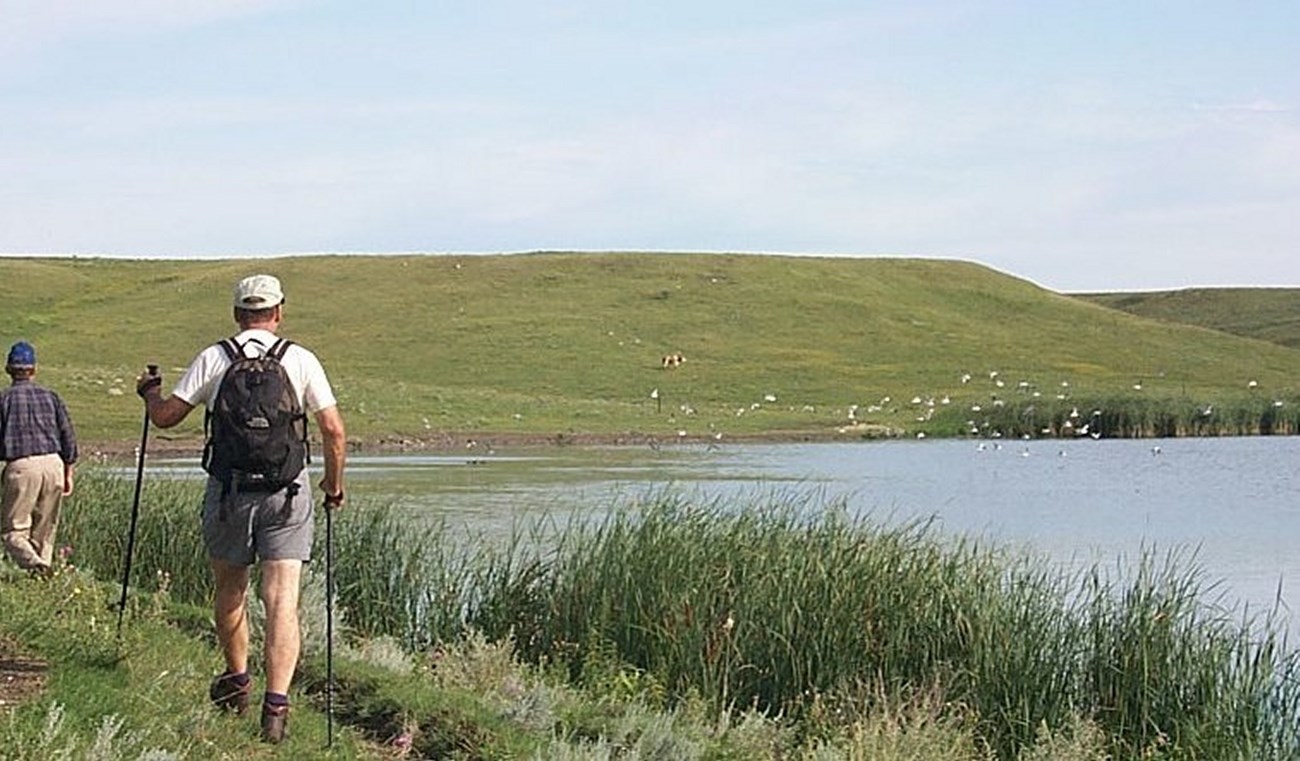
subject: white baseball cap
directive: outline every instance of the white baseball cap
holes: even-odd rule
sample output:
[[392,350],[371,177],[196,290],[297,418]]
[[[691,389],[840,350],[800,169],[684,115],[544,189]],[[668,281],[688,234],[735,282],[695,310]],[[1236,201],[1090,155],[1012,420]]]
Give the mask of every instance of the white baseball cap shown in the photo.
[[234,289],[233,303],[235,307],[250,310],[257,310],[268,309],[283,303],[284,297],[279,279],[273,276],[260,274],[247,277],[241,280]]

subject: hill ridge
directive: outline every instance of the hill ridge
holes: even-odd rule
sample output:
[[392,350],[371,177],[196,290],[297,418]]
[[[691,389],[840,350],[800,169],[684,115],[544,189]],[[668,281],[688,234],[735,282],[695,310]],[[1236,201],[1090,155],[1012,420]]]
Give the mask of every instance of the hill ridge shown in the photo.
[[[779,432],[829,433],[851,424],[880,424],[911,433],[933,429],[935,419],[993,401],[1128,396],[1196,402],[1252,390],[1280,399],[1295,396],[1296,350],[1129,314],[962,259],[816,257],[745,254],[542,252],[492,255],[317,256],[246,260],[0,259],[3,340],[32,339],[42,356],[42,378],[66,397],[86,438],[131,440],[140,423],[130,380],[149,360],[162,365],[168,384],[201,347],[233,331],[228,292],[238,277],[260,270],[281,276],[288,296],[284,333],[317,351],[332,377],[352,433],[359,439],[422,438],[472,431],[525,435],[643,434],[664,437],[738,436]],[[661,358],[674,352],[687,358],[679,368],[663,370]],[[180,434],[197,435],[198,421],[190,420]]]

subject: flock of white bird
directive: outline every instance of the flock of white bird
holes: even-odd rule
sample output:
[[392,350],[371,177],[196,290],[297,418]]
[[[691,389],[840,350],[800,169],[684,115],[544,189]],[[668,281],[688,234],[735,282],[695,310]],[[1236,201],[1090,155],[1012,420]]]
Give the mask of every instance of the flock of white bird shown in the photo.
[[[986,372],[989,386],[988,400],[971,402],[969,409],[973,416],[966,421],[969,435],[994,440],[1002,438],[1003,434],[988,422],[978,419],[979,414],[1007,406],[1008,383],[997,369]],[[1048,426],[1041,427],[1040,434],[1049,437],[1068,436],[1098,439],[1102,437],[1099,422],[1104,413],[1097,408],[1086,412],[1074,405],[1058,429]],[[889,394],[870,404],[848,404],[844,412],[848,425],[839,429],[843,434],[862,429],[869,417],[887,411],[896,412],[900,409]],[[913,394],[908,405],[916,410],[915,421],[921,424],[932,420],[937,410],[955,404],[952,394]],[[768,392],[759,400],[734,408],[734,416],[740,417],[763,409],[764,405],[777,404],[777,394]],[[1042,398],[1044,393],[1040,385],[1029,380],[1018,380],[1008,392],[1034,399]],[[1061,380],[1052,393],[1056,401],[1068,401],[1072,390],[1070,380]],[[676,412],[685,417],[696,416],[696,410],[689,402],[677,405]],[[957,376],[963,387],[971,384],[976,378],[971,372],[962,372]],[[978,446],[981,451],[1002,449],[996,441],[991,445],[981,442]],[[1203,418],[1214,415],[1214,404],[1207,404],[1201,411]],[[723,439],[723,434],[710,424],[710,434],[715,441]],[[1245,386],[1253,392],[1259,389],[1260,384],[1252,378]],[[1135,391],[1143,391],[1144,383],[1140,378],[1130,386]],[[806,413],[816,413],[816,406],[804,405],[800,409]],[[650,399],[659,400],[661,392],[656,388],[650,392]],[[686,430],[678,429],[678,437],[688,437]],[[1284,401],[1275,400],[1274,407],[1284,407]],[[1153,454],[1161,454],[1159,446],[1153,448]],[[925,438],[925,432],[918,432],[917,438]]]

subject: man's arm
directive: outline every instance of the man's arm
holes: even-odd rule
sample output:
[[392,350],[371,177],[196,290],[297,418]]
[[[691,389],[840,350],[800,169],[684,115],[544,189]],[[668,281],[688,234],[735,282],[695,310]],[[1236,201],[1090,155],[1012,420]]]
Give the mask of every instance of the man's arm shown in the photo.
[[186,402],[173,394],[164,399],[160,394],[161,376],[147,373],[137,377],[137,392],[144,401],[149,420],[156,426],[163,429],[173,427],[185,419],[194,406]]
[[159,428],[169,428],[181,423],[193,408],[193,406],[173,395],[162,400],[160,393],[155,389],[152,394],[146,395],[145,401],[149,417],[152,423]]
[[62,494],[66,497],[72,495],[74,488],[74,478],[75,464],[65,462],[63,468],[63,483]]
[[344,422],[336,404],[316,412],[315,418],[322,435],[325,462],[323,477],[320,484],[326,498],[327,506],[341,506],[344,491],[343,482],[343,474],[346,455],[346,436]]

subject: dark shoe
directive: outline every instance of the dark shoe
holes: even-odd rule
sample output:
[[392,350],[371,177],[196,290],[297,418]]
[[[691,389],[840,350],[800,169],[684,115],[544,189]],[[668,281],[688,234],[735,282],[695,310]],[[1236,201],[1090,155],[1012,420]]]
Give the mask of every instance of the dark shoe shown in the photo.
[[218,708],[225,711],[231,711],[237,714],[243,714],[248,707],[251,688],[251,680],[246,680],[241,684],[235,680],[235,675],[224,673],[213,680],[210,687],[209,694],[212,703]]
[[283,741],[287,735],[287,719],[289,711],[289,705],[273,705],[264,703],[262,707],[261,726],[261,734],[263,741],[270,743],[277,744]]

